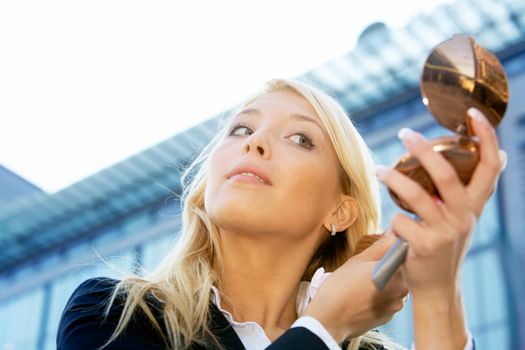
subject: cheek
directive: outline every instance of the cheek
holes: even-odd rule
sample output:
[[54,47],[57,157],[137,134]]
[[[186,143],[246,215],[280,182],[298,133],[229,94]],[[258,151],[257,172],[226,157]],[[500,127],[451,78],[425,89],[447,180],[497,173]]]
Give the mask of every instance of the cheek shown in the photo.
[[205,208],[208,213],[212,214],[214,207],[214,202],[221,197],[218,195],[220,180],[224,171],[221,167],[221,152],[218,150],[211,155],[209,163],[208,162],[207,179],[205,193]]
[[232,163],[232,159],[235,159],[236,153],[234,148],[230,145],[225,145],[218,148],[211,156],[208,164],[207,181],[204,198],[204,203],[205,209],[211,220],[217,225],[223,227],[231,227],[232,221],[265,214],[260,205],[268,201],[263,199],[266,193],[260,193],[256,190],[242,189],[237,188],[230,183],[226,178],[228,170]]
[[312,204],[317,207],[324,206],[329,202],[331,203],[335,197],[334,185],[333,187],[334,181],[328,176],[323,176],[319,173],[315,173],[310,176],[303,181],[295,183],[298,188],[296,192],[301,193],[301,197],[308,197]]
[[336,198],[338,177],[329,170],[329,168],[323,166],[321,161],[310,164],[300,164],[296,167],[290,166],[287,172],[287,181],[286,190],[279,194],[280,198],[279,202],[284,204],[283,210],[288,212],[288,215],[303,219],[308,216],[318,219],[322,219],[331,208]]

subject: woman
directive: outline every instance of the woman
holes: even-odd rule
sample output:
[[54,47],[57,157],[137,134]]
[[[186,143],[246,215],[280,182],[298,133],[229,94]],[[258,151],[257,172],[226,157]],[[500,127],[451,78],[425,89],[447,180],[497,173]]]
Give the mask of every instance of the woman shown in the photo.
[[[372,329],[388,321],[403,306],[403,300],[409,289],[413,298],[416,348],[462,349],[470,345],[462,305],[459,280],[459,269],[475,224],[502,168],[494,131],[478,110],[469,110],[481,147],[481,160],[470,184],[463,186],[448,163],[417,133],[404,128],[400,133],[405,146],[421,161],[439,188],[443,201],[433,200],[414,182],[392,169],[376,167],[378,178],[414,207],[422,220],[417,222],[399,213],[392,222],[391,232],[360,254],[354,254],[359,238],[379,231],[379,198],[372,160],[367,147],[341,107],[329,96],[300,82],[275,79],[267,83],[266,89],[246,102],[196,160],[187,174],[195,173],[184,193],[183,228],[176,246],[153,272],[143,277],[129,276],[119,281],[104,278],[88,279],[73,293],[62,315],[57,341],[59,349],[96,348],[106,344],[106,349],[218,348],[251,349],[339,348],[339,344],[354,350],[372,345],[388,348],[393,345]],[[370,280],[373,268],[394,240],[396,234],[409,242],[410,248],[403,271],[395,276],[380,294]]]

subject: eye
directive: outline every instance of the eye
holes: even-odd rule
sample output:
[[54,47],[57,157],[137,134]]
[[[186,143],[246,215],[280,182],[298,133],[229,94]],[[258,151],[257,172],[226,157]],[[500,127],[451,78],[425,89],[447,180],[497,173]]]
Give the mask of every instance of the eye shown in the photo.
[[304,148],[309,150],[314,148],[315,146],[312,141],[310,137],[308,137],[305,133],[298,131],[299,132],[295,132],[290,138],[291,140],[300,146]]
[[230,130],[229,135],[232,136],[248,136],[252,134],[253,134],[253,130],[249,127],[245,125],[241,124],[235,124]]

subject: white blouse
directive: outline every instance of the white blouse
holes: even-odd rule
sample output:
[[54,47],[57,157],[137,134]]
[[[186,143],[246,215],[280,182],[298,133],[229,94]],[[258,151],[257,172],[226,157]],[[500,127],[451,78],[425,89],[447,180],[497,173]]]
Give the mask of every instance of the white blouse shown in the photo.
[[[299,289],[296,300],[296,307],[299,318],[293,323],[291,327],[305,327],[321,338],[330,350],[340,350],[340,347],[331,335],[317,319],[309,316],[301,316],[312,299],[315,295],[322,282],[330,275],[330,272],[325,272],[324,268],[320,267],[314,274],[311,281],[300,281]],[[258,350],[263,349],[270,345],[271,341],[265,333],[263,328],[257,323],[252,321],[244,322],[239,322],[235,321],[230,313],[222,308],[220,303],[221,301],[218,289],[212,285],[212,300],[229,322],[247,350]]]
[[[323,282],[332,273],[326,272],[321,266],[314,274],[311,281],[300,281],[299,289],[296,300],[296,308],[299,318],[293,323],[291,327],[305,327],[321,338],[330,350],[341,350],[341,348],[331,335],[317,319],[309,316],[301,316]],[[230,313],[221,307],[221,301],[218,289],[212,285],[212,300],[229,322],[247,350],[259,350],[264,349],[272,343],[260,325],[253,321],[241,322],[235,321]],[[469,332],[467,344],[464,350],[473,350],[473,342],[471,334]],[[412,343],[412,350],[414,348]]]

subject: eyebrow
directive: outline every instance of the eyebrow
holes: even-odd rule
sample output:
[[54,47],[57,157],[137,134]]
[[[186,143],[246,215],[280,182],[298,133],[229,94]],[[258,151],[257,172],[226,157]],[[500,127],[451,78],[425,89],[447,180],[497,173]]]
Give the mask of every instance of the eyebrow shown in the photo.
[[[318,121],[313,118],[309,116],[298,113],[292,113],[288,116],[292,119],[296,120],[309,122],[314,124],[319,128],[323,135],[324,137],[324,130],[321,126]],[[260,110],[253,108],[248,108],[238,113],[238,115],[243,114],[253,115],[257,115],[260,116],[261,114]]]

